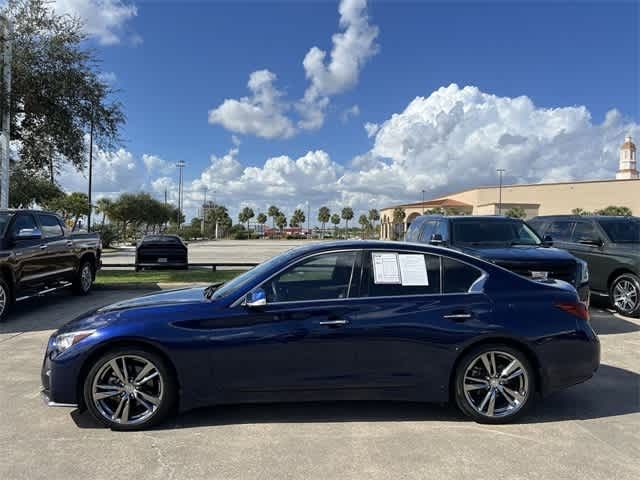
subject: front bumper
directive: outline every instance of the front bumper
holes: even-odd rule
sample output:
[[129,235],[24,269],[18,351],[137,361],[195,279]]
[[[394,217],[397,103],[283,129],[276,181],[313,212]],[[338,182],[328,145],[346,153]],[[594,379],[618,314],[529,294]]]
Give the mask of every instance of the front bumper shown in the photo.
[[52,401],[49,396],[49,392],[46,390],[42,390],[40,394],[41,398],[47,407],[58,407],[77,408],[78,406],[77,404],[71,403],[60,403]]

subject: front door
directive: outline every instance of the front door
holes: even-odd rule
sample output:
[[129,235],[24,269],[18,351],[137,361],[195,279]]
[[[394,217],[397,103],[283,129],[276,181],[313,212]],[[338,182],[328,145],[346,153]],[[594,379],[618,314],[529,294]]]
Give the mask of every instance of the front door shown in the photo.
[[31,288],[39,284],[46,275],[46,267],[44,242],[33,214],[25,212],[16,214],[9,231],[9,236],[13,243],[13,247],[15,262],[15,268],[16,280],[20,289]]
[[212,364],[214,368],[214,382],[236,392],[277,392],[349,388],[356,383],[354,338],[352,328],[357,318],[358,306],[350,299],[358,250],[322,253],[308,257],[263,283],[260,287],[266,294],[267,304],[259,307],[238,306],[230,308],[228,318],[218,320],[217,335],[212,338]]

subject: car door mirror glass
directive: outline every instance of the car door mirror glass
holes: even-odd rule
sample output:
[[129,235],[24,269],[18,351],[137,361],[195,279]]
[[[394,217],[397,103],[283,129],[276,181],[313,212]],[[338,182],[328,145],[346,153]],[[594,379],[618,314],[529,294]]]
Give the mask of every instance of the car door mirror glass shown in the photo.
[[552,246],[553,244],[553,238],[549,235],[545,235],[543,239],[543,245],[546,246]]
[[245,299],[245,305],[248,307],[253,308],[267,305],[267,298],[266,293],[263,288],[258,288],[248,293]]
[[430,244],[435,245],[441,245],[444,243],[443,238],[441,234],[436,233],[432,235],[431,238]]

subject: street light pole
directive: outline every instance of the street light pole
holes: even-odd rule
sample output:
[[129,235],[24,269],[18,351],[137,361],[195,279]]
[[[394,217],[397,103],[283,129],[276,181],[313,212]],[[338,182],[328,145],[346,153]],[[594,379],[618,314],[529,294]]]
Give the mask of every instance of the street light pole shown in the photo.
[[498,210],[498,214],[501,215],[502,207],[502,184],[503,174],[505,171],[505,169],[500,168],[495,170],[499,173],[499,195]]
[[177,218],[178,230],[181,230],[182,218],[181,220],[182,214],[182,210],[183,206],[182,202],[183,198],[183,170],[186,165],[184,161],[178,161],[176,164],[179,170],[179,181],[178,204],[178,220]]
[[306,201],[307,207],[307,234],[311,240],[311,237],[312,239],[310,228],[310,205],[309,201]]
[[89,209],[87,217],[87,232],[91,231],[92,198],[92,175],[93,153],[94,121],[95,123],[95,107],[92,103],[91,112],[90,134],[89,143],[89,161],[88,184],[88,197]]
[[206,207],[206,197],[208,188],[205,186],[202,187],[203,195],[202,215],[201,228],[201,233],[204,238],[205,230]]
[[425,211],[424,200],[425,202],[425,191],[423,188],[422,193],[422,215],[424,215]]
[[10,20],[6,17],[2,15],[0,20],[2,31],[2,42],[3,46],[2,51],[2,105],[1,128],[2,136],[0,148],[0,208],[8,208],[9,204],[9,184],[10,128],[11,82],[12,46],[13,28]]

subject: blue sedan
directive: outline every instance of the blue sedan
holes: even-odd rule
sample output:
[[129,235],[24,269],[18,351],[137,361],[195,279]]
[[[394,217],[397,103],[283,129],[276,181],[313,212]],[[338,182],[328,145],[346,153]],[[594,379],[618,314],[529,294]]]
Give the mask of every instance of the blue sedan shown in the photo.
[[48,404],[84,407],[100,422],[116,430],[139,430],[160,422],[172,412],[225,403],[353,399],[380,399],[443,402],[451,399],[471,418],[482,423],[501,423],[513,420],[528,408],[536,396],[588,380],[599,367],[600,345],[589,321],[588,311],[571,285],[561,281],[536,282],[466,254],[428,245],[365,241],[314,244],[290,250],[224,284],[156,293],[98,308],[66,324],[50,337],[42,369],[43,394]]

